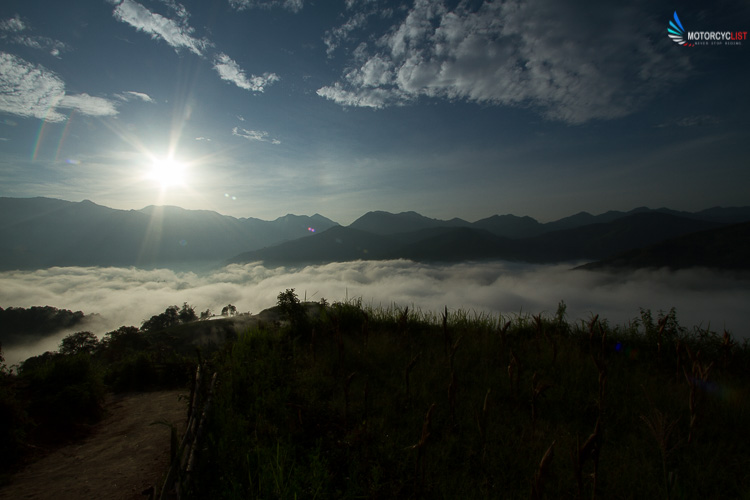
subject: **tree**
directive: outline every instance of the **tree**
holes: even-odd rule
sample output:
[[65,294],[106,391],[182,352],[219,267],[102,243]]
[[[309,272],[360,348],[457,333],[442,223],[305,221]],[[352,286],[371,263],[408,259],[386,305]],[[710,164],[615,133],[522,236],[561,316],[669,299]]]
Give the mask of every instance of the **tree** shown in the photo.
[[189,305],[186,301],[182,307],[178,315],[179,319],[181,323],[185,323],[197,320],[198,318],[195,312],[194,307]]
[[293,287],[292,289],[288,289],[284,292],[280,292],[277,298],[277,304],[283,317],[289,320],[292,325],[295,329],[304,325],[307,320],[307,315],[305,307],[300,301]]
[[230,304],[228,304],[228,305],[222,308],[221,315],[224,316],[233,316],[237,314],[237,309],[234,305]]
[[166,308],[164,313],[152,316],[149,320],[144,321],[141,327],[141,331],[148,331],[153,332],[165,329],[178,324],[181,322],[180,317],[180,308],[175,305]]
[[7,367],[5,363],[5,359],[2,353],[2,344],[0,341],[0,374],[3,374],[8,372]]
[[110,353],[117,355],[121,355],[129,351],[138,351],[148,348],[149,342],[141,332],[135,326],[123,326],[118,329],[113,331],[107,332],[104,336],[102,343]]
[[170,327],[180,323],[179,317],[179,307],[175,305],[166,308],[163,314],[164,318],[165,327]]
[[99,345],[98,337],[91,332],[83,331],[68,335],[62,339],[59,350],[62,355],[73,355],[83,353],[91,354]]

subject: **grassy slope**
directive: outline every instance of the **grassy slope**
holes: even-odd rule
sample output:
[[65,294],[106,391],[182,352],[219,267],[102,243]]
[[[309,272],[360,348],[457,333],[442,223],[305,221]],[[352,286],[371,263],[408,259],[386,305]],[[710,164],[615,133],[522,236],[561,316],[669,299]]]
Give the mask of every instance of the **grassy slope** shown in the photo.
[[[646,312],[640,325],[612,328],[605,322],[571,325],[564,321],[564,309],[554,318],[517,317],[513,318],[468,317],[463,312],[449,313],[443,326],[441,318],[393,310],[364,311],[358,304],[336,304],[306,324],[250,330],[213,358],[219,381],[192,489],[193,497],[232,498],[485,498],[575,498],[597,496],[604,498],[748,498],[750,490],[750,453],[746,446],[746,421],[750,414],[749,349],[712,333],[681,328],[672,313],[655,320]],[[553,456],[540,471],[540,461],[553,442]],[[592,447],[583,445],[593,433]],[[704,381],[700,373],[711,367]]]

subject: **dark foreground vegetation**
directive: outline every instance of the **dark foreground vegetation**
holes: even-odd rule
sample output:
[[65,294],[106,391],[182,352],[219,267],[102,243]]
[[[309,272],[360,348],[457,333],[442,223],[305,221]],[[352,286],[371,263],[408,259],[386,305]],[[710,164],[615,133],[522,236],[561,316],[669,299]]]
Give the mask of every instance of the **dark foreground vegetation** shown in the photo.
[[[569,323],[562,302],[554,315],[498,317],[449,310],[437,315],[396,308],[373,310],[356,301],[341,303],[301,303],[292,289],[285,291],[273,309],[284,321],[267,321],[196,354],[191,338],[215,321],[180,320],[180,308],[144,323],[142,328],[124,327],[100,340],[76,333],[57,353],[30,359],[15,374],[4,368],[0,387],[2,459],[7,463],[44,432],[61,434],[98,418],[104,390],[142,390],[171,384],[186,387],[197,362],[207,374],[218,374],[191,470],[178,487],[187,498],[750,498],[750,450],[747,446],[747,423],[750,416],[750,345],[734,341],[729,334],[679,326],[674,310],[654,316],[646,310],[629,326],[615,326],[599,318]],[[176,317],[176,323],[165,326],[161,320]]]
[[302,305],[290,289],[279,295],[279,308],[290,318],[285,326],[253,329],[225,347],[211,362],[219,378],[198,458],[198,469],[187,488],[194,498],[746,498],[750,495],[750,451],[747,447],[747,424],[750,413],[750,348],[726,335],[680,327],[673,311],[654,318],[648,310],[629,327],[614,326],[599,318],[568,324],[562,302],[554,316],[493,317],[446,311],[439,317],[403,309],[371,310],[356,302],[316,306]]

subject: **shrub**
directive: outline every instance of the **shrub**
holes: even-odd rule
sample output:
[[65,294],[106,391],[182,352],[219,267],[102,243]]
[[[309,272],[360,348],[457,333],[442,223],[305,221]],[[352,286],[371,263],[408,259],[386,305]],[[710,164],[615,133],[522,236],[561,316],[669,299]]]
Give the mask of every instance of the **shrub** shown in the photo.
[[158,374],[153,362],[147,353],[137,353],[120,360],[108,367],[104,380],[109,387],[115,392],[142,391],[151,389],[158,383]]
[[2,353],[2,347],[0,344],[0,469],[4,469],[14,462],[20,455],[25,435],[25,429],[28,419],[21,403],[17,398],[16,383],[16,377],[6,367]]
[[104,394],[104,386],[101,373],[93,363],[90,354],[78,354],[77,355],[48,357],[46,361],[30,369],[24,364],[21,377],[27,381],[30,396],[29,411],[31,417],[39,423],[39,431],[47,437],[54,438],[56,434],[63,432],[75,434],[83,428],[84,424],[96,422],[102,415]]
[[308,322],[307,313],[305,307],[300,301],[293,288],[280,293],[277,298],[278,300],[277,305],[283,318],[289,321],[293,330],[298,331],[307,326]]

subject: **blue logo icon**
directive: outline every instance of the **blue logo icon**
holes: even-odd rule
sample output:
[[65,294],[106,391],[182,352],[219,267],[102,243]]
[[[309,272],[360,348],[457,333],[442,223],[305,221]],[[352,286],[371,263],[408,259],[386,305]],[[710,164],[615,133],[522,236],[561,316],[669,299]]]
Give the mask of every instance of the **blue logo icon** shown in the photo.
[[680,21],[676,11],[675,11],[673,16],[673,20],[669,20],[668,32],[668,36],[676,43],[683,46],[694,46],[694,44],[688,43],[686,42],[685,37],[686,31],[682,25]]

